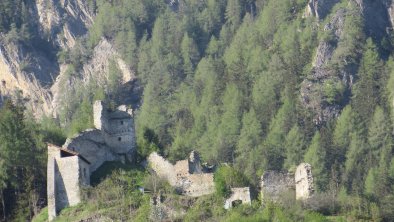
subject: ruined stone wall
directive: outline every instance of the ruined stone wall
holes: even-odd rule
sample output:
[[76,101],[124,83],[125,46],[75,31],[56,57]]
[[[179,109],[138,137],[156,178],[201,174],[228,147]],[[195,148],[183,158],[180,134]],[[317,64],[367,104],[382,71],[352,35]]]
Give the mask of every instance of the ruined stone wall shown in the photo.
[[227,209],[232,208],[233,206],[233,202],[238,200],[242,201],[242,204],[251,204],[251,200],[250,189],[249,187],[245,187],[241,188],[231,188],[231,195],[225,202],[224,208]]
[[134,151],[135,149],[135,138],[133,133],[132,130],[124,132],[115,134],[103,133],[103,138],[105,139],[106,143],[111,149],[113,152],[121,154],[125,154],[129,152],[130,151]]
[[177,178],[186,177],[189,175],[189,165],[188,160],[180,160],[182,161],[177,161],[174,167],[174,169],[176,173]]
[[177,179],[175,170],[173,165],[155,152],[154,152],[149,155],[148,160],[149,165],[155,172],[158,176],[163,178],[167,180],[171,186],[176,186],[177,182]]
[[70,157],[65,157],[56,159],[55,174],[55,178],[56,194],[55,192],[56,200],[56,211],[58,212],[62,209],[69,206],[74,206],[81,202],[80,195],[80,177],[79,160],[78,156],[72,156]]
[[213,193],[214,191],[213,173],[203,173],[189,174],[189,159],[185,160],[177,161],[176,165],[173,165],[155,152],[148,157],[148,161],[150,166],[156,173],[160,177],[167,179],[171,186],[173,186],[179,190],[182,194],[195,197]]
[[190,154],[188,162],[189,166],[189,173],[193,174],[196,173],[203,173],[203,168],[202,168],[199,154],[195,151],[192,151]]
[[266,171],[261,178],[261,189],[262,199],[263,201],[268,200],[277,201],[283,195],[294,195],[295,184],[294,175],[290,173],[286,172],[270,171]]
[[67,140],[63,147],[78,152],[90,162],[90,172],[94,172],[98,168],[106,161],[117,161],[121,159],[116,153],[112,152],[110,147],[107,146],[100,130],[87,130],[78,135],[74,138]]
[[313,183],[313,179],[312,174],[311,165],[307,163],[301,163],[297,168],[295,174],[296,195],[296,199],[308,199],[314,192]]
[[80,185],[89,186],[90,184],[90,165],[83,160],[79,158],[78,160],[79,168],[79,177]]
[[93,110],[94,116],[94,124],[97,129],[101,130],[102,137],[107,145],[111,148],[113,152],[120,154],[129,154],[135,151],[135,135],[133,113],[132,109],[127,109],[126,105],[119,106],[116,111],[110,112],[108,111],[105,103],[101,101],[95,101]]
[[106,119],[105,116],[106,112],[104,103],[102,101],[98,100],[99,101],[95,101],[95,102],[93,105],[93,112],[94,124],[95,128],[101,130],[102,128],[102,122],[107,120]]
[[197,197],[214,193],[215,191],[214,182],[212,173],[203,173],[201,174],[190,174],[182,180],[177,182],[182,183],[183,193],[188,196]]
[[48,147],[48,153],[47,174],[47,190],[48,210],[48,216],[49,221],[54,220],[52,219],[56,217],[56,203],[55,194],[56,190],[55,179],[55,157],[58,156],[60,157],[60,153],[57,148],[55,148],[50,145]]

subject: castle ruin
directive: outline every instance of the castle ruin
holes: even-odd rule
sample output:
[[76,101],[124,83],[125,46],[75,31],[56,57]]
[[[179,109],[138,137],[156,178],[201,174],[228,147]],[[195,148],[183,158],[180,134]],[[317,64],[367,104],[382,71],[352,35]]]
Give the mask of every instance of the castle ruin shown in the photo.
[[109,110],[105,103],[101,101],[96,101],[93,106],[94,122],[95,129],[88,129],[73,138],[69,138],[61,148],[48,143],[48,162],[47,167],[48,177],[47,182],[48,204],[49,220],[52,220],[58,214],[60,210],[68,206],[74,206],[80,202],[80,186],[86,186],[90,185],[90,174],[95,171],[106,161],[132,161],[135,153],[135,137],[133,112],[124,105],[120,106],[115,110]]
[[68,206],[75,206],[81,201],[80,196],[80,185],[90,185],[90,175],[89,170],[90,162],[78,153],[57,146],[52,144],[48,144],[48,161],[47,170],[48,210],[49,222],[54,218],[60,210]]
[[163,178],[167,180],[171,186],[175,187],[181,194],[194,197],[210,194],[214,193],[214,188],[213,173],[209,172],[209,169],[207,169],[201,165],[199,154],[195,151],[192,151],[188,159],[184,160],[177,161],[174,165],[169,162],[155,152],[151,154],[148,158],[148,163],[151,168],[158,176]]
[[312,172],[310,164],[306,163],[301,163],[296,169],[295,174],[284,171],[274,171],[270,170],[264,172],[263,176],[261,177],[261,181],[260,185],[261,189],[262,201],[279,201],[283,195],[287,195],[294,196],[295,199],[300,200],[305,200],[311,197],[314,193]]
[[248,187],[244,187],[242,188],[231,188],[231,196],[227,199],[226,200],[224,206],[225,209],[229,209],[233,207],[238,204],[247,204],[251,205],[251,201],[250,188]]

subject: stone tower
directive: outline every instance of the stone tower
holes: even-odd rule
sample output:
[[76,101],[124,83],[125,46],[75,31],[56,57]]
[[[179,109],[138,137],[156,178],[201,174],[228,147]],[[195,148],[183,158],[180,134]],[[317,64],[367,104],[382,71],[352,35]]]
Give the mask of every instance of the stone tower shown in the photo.
[[125,155],[130,161],[132,158],[132,154],[135,149],[135,136],[134,125],[133,110],[128,108],[124,105],[119,106],[116,110],[112,111],[109,110],[104,102],[100,101],[96,101],[93,106],[94,122],[95,128],[101,131],[102,135],[107,146],[111,147],[112,151],[120,155]]
[[52,144],[48,144],[48,153],[47,176],[48,211],[49,221],[56,217],[60,210],[64,209],[65,207],[77,205],[81,201],[80,196],[80,185],[89,185],[90,181],[89,162],[83,157],[76,152],[59,147]]

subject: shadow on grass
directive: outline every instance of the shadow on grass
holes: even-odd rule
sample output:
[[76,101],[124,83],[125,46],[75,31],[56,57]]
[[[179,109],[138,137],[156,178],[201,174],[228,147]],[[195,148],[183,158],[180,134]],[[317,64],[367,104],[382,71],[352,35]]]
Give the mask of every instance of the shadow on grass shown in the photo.
[[124,164],[120,162],[114,161],[110,161],[106,162],[102,165],[95,171],[92,173],[90,178],[91,186],[95,186],[99,184],[102,181],[109,176],[114,172],[118,170],[131,171],[144,171],[143,167],[139,165],[136,165],[128,163]]

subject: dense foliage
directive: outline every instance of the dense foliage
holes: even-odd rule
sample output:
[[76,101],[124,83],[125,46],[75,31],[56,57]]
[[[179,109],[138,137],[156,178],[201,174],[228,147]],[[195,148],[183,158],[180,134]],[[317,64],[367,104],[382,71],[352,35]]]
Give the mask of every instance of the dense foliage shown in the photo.
[[[144,88],[142,105],[136,114],[138,150],[143,157],[153,150],[159,151],[173,161],[186,157],[191,150],[198,150],[206,161],[213,164],[227,162],[235,172],[222,168],[218,174],[219,188],[224,196],[228,188],[226,178],[236,172],[241,172],[242,183],[246,181],[255,187],[265,169],[291,170],[302,161],[312,164],[317,193],[315,203],[311,208],[326,214],[343,214],[355,220],[389,220],[394,217],[394,175],[393,138],[394,61],[391,56],[392,40],[389,34],[383,38],[375,36],[365,28],[366,23],[354,0],[343,0],[338,2],[330,14],[339,9],[345,9],[343,33],[332,56],[325,68],[336,74],[316,91],[323,99],[322,104],[341,107],[342,111],[338,117],[317,124],[313,120],[313,112],[301,103],[300,83],[310,79],[317,46],[322,41],[334,41],[333,33],[323,32],[330,16],[320,22],[313,17],[303,17],[307,0],[205,0],[183,0],[171,5],[167,1],[145,0],[88,1],[92,11],[96,12],[95,21],[86,38],[80,39],[76,47],[69,52],[58,52],[59,58],[70,67],[68,74],[77,78],[82,64],[88,60],[94,46],[104,37],[114,44],[130,67],[136,74]],[[94,99],[115,100],[119,85],[116,67],[111,67],[112,76],[104,87],[93,81],[88,87],[67,94],[59,120],[69,135],[92,126],[91,106]],[[2,1],[1,29],[12,34],[13,24],[16,30],[23,30],[23,18],[11,16],[23,9],[24,1],[15,1],[15,7],[8,1]],[[264,208],[264,213],[248,214],[240,210],[230,214],[230,221],[246,215],[262,219],[284,221],[289,220],[280,207],[268,207]],[[185,217],[191,220],[204,218],[200,213],[215,214],[202,206]],[[351,85],[347,88],[339,78],[340,73],[355,70]],[[21,115],[14,117],[4,109],[0,121],[7,118],[22,119]],[[29,145],[13,146],[17,149],[38,148],[28,139]],[[296,218],[301,221],[304,216],[321,218],[319,214],[309,213]],[[33,137],[35,131],[17,130]],[[13,181],[6,172],[2,181]],[[1,149],[8,150],[12,147],[4,147],[7,143],[1,143]],[[291,217],[298,217],[295,212]]]
[[6,217],[13,218],[18,221],[32,218],[46,203],[45,197],[46,191],[46,145],[43,141],[57,143],[65,142],[61,132],[57,131],[50,121],[43,121],[42,125],[37,124],[25,117],[24,108],[7,101],[0,110],[0,193],[2,217],[6,220]]

